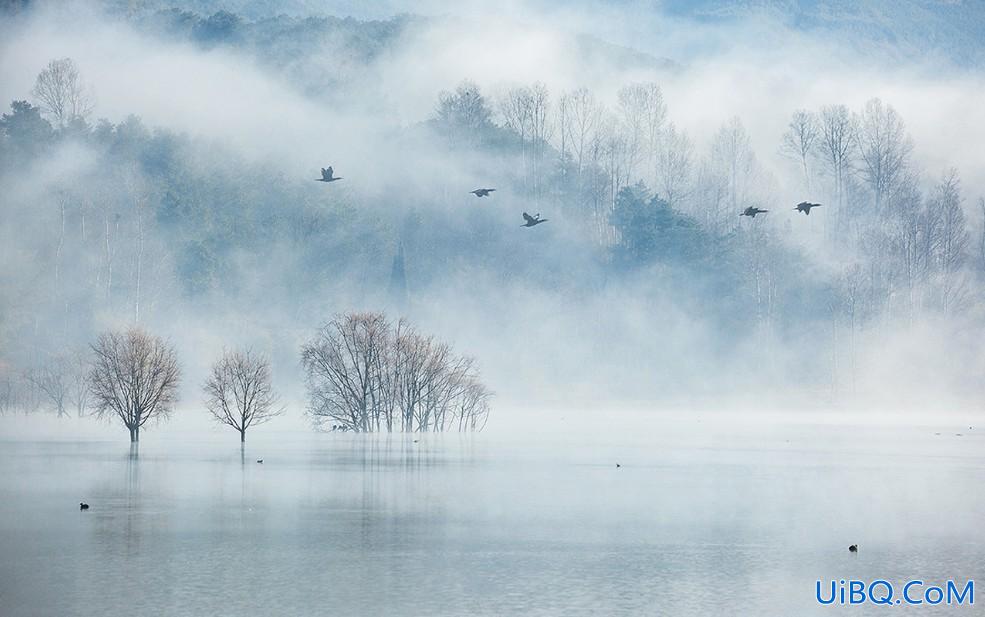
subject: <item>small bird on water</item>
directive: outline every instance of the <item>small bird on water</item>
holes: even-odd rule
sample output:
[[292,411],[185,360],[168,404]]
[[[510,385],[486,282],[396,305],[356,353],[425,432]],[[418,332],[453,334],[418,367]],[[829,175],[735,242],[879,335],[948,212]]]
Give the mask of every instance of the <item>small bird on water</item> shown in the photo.
[[858,545],[857,544],[853,544],[849,546],[849,552],[853,553],[857,553],[858,549]]
[[90,506],[86,503],[84,502],[80,502],[80,510],[88,510]]
[[617,463],[616,466],[617,468],[621,468],[621,464]]

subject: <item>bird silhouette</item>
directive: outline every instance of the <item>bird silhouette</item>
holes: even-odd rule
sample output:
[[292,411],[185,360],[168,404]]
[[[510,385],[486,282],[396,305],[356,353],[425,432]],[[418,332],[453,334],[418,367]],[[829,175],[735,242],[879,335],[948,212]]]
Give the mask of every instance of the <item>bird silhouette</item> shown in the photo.
[[857,544],[854,544],[850,545],[848,550],[852,553],[857,553],[858,549],[858,545]]
[[321,171],[322,177],[315,181],[328,182],[333,182],[344,178],[335,176],[334,175],[333,167],[329,166],[328,168],[322,168]]
[[524,212],[523,211],[522,215],[526,222],[522,227],[532,227],[542,223],[547,222],[547,219],[542,219],[539,213],[531,217],[528,213]]
[[80,510],[88,510],[90,506],[86,503],[84,502],[80,502]]
[[263,462],[264,462],[262,458],[260,458],[256,460],[258,464],[263,464]]
[[751,206],[746,208],[739,216],[748,216],[754,218],[758,214],[766,213],[768,210],[756,208]]
[[806,215],[810,215],[810,210],[813,208],[822,206],[822,204],[806,202],[805,201],[798,204],[794,209],[797,211],[802,212]]
[[495,188],[480,188],[469,192],[479,197],[483,197],[488,196],[492,192],[496,190]]

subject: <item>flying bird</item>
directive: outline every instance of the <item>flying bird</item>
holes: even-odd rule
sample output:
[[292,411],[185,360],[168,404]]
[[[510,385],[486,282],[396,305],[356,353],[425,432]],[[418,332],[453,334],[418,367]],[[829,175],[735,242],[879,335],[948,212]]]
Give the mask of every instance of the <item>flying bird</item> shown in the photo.
[[256,462],[259,464],[263,464],[264,461],[263,458],[258,458]]
[[539,213],[531,217],[528,213],[524,212],[523,211],[522,215],[526,222],[522,227],[532,227],[537,225],[541,223],[547,222],[548,219],[542,219]]
[[334,177],[333,167],[329,166],[328,168],[322,168],[321,171],[322,177],[315,181],[328,182],[333,182],[344,178],[335,176]]
[[80,510],[88,510],[90,506],[86,503],[84,502],[80,502]]
[[483,197],[488,196],[492,192],[496,190],[495,188],[480,188],[469,192],[479,197]]
[[754,218],[758,214],[766,213],[768,210],[756,208],[751,206],[746,208],[739,216],[748,216]]
[[852,553],[857,553],[858,549],[858,545],[857,544],[854,544],[850,545],[848,550]]
[[812,208],[818,207],[822,206],[822,204],[806,202],[805,201],[798,204],[795,208],[796,211],[803,212],[805,215],[809,215]]

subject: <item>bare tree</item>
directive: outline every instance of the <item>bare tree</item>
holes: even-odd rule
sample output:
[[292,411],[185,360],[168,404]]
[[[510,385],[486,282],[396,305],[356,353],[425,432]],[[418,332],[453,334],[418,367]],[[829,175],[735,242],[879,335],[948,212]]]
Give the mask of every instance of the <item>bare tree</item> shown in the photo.
[[617,93],[619,121],[623,139],[626,145],[626,163],[628,182],[639,179],[637,168],[644,161],[648,163],[643,178],[649,181],[654,167],[658,141],[666,119],[667,111],[661,89],[655,82],[629,84],[621,88]]
[[[652,82],[628,84],[620,89],[617,94],[620,125],[626,147],[626,166],[627,184],[639,179],[651,181],[656,162],[657,147],[667,115],[667,110],[660,87]],[[647,162],[647,168],[641,178],[637,167],[643,162]]]
[[248,350],[225,352],[213,365],[210,374],[203,386],[206,408],[217,422],[227,425],[238,431],[243,443],[249,427],[262,424],[283,413],[284,409],[278,405],[278,397],[272,387],[269,361],[264,357]]
[[456,356],[448,345],[418,333],[401,320],[395,329],[381,313],[358,313],[338,316],[321,329],[315,339],[302,347],[302,362],[307,374],[309,397],[309,413],[317,425],[327,424],[358,432],[392,431],[415,432],[454,430],[480,430],[485,424],[490,394],[479,382],[474,360]]
[[820,133],[816,116],[813,112],[803,110],[795,111],[786,131],[783,136],[782,151],[787,155],[795,159],[801,164],[804,175],[806,189],[809,193],[811,189],[811,176],[808,162],[813,152]]
[[70,355],[67,362],[68,366],[68,378],[69,398],[76,410],[78,417],[82,417],[88,407],[89,387],[88,380],[89,374],[89,362],[87,356],[80,350],[76,349]]
[[318,424],[332,422],[358,432],[369,432],[373,430],[374,402],[379,400],[379,389],[384,382],[380,375],[381,356],[389,345],[390,324],[381,313],[359,313],[339,316],[320,329],[314,340],[302,347],[302,364],[307,374],[310,401],[309,412]]
[[482,142],[485,129],[489,126],[491,114],[485,99],[477,85],[473,81],[465,80],[456,89],[454,93],[442,92],[439,96],[439,100],[435,113],[435,120],[438,124],[454,142],[460,141],[473,146]]
[[893,107],[882,103],[881,99],[875,98],[867,102],[856,123],[856,136],[859,154],[863,164],[863,174],[873,193],[877,210],[884,205],[884,200],[904,174],[912,148],[912,141],[906,132],[904,123]]
[[530,181],[534,195],[539,195],[540,169],[544,151],[553,130],[549,91],[544,84],[538,82],[533,85],[511,88],[500,98],[498,106],[505,125],[520,138],[521,150],[521,163],[525,173],[525,180]]
[[849,172],[856,148],[855,132],[855,121],[848,109],[843,105],[822,106],[819,119],[819,156],[832,178],[837,202],[837,214],[841,217],[844,204],[844,197],[846,176]]
[[68,57],[50,61],[37,77],[32,93],[39,102],[41,107],[57,127],[63,128],[76,119],[86,119],[92,111],[92,100],[83,82],[79,71],[73,60]]
[[685,132],[679,131],[672,122],[666,129],[658,146],[656,162],[656,175],[657,183],[655,187],[668,203],[675,206],[689,194],[693,162],[693,145]]
[[180,371],[175,351],[169,343],[140,329],[132,328],[124,332],[109,332],[101,335],[92,347],[93,361],[89,376],[90,390],[94,412],[97,417],[117,416],[130,431],[131,442],[138,442],[140,429],[150,420],[163,419],[170,415],[177,400]]
[[757,169],[756,159],[747,133],[739,117],[734,117],[720,128],[714,139],[712,146],[712,161],[715,169],[725,180],[727,210],[718,214],[717,228],[721,232],[729,232],[735,227],[738,214],[750,197],[751,182]]
[[12,373],[8,364],[0,359],[0,416],[16,407],[17,401],[17,390],[15,377]]
[[950,169],[942,178],[928,204],[928,208],[939,222],[939,229],[935,245],[936,249],[934,259],[937,272],[937,285],[939,296],[939,306],[945,315],[957,308],[966,298],[967,280],[962,269],[970,243],[970,239],[960,191],[960,182],[956,169]]
[[59,417],[67,415],[65,403],[69,393],[69,386],[66,373],[66,364],[63,358],[57,357],[51,357],[46,361],[26,371],[25,377],[51,405]]
[[978,252],[979,262],[978,266],[980,271],[985,273],[985,198],[980,197],[978,201],[978,206],[982,216],[979,240]]
[[564,96],[565,103],[563,108],[568,119],[564,124],[567,128],[567,140],[580,173],[589,156],[589,151],[592,143],[595,139],[602,121],[603,108],[590,91],[585,88],[580,88]]

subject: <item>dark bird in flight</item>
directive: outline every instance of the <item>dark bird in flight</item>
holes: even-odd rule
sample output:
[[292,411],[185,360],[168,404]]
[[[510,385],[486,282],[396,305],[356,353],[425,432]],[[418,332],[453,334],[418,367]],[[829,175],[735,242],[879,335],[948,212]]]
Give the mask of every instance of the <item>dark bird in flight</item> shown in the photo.
[[739,216],[748,216],[754,218],[758,214],[766,213],[768,210],[756,208],[751,206],[746,208]]
[[542,219],[539,213],[531,217],[528,213],[524,212],[523,211],[522,215],[526,222],[522,227],[532,227],[537,225],[541,223],[547,222],[547,219]]
[[848,550],[852,553],[857,553],[858,549],[858,545],[857,544],[854,544],[850,545]]
[[795,208],[796,211],[802,212],[806,215],[809,215],[812,208],[818,207],[822,206],[822,204],[806,202],[805,201],[798,204]]
[[264,462],[262,458],[260,458],[256,460],[258,464],[263,464],[263,462]]
[[334,176],[333,167],[329,166],[328,168],[322,168],[321,171],[322,177],[315,181],[328,182],[333,182],[344,178],[340,177]]
[[617,468],[621,468],[621,464],[617,463],[616,466]]
[[89,509],[89,505],[88,504],[84,502],[80,502],[80,510],[87,510]]
[[483,197],[487,196],[492,192],[496,190],[495,188],[481,188],[469,192],[479,197]]

